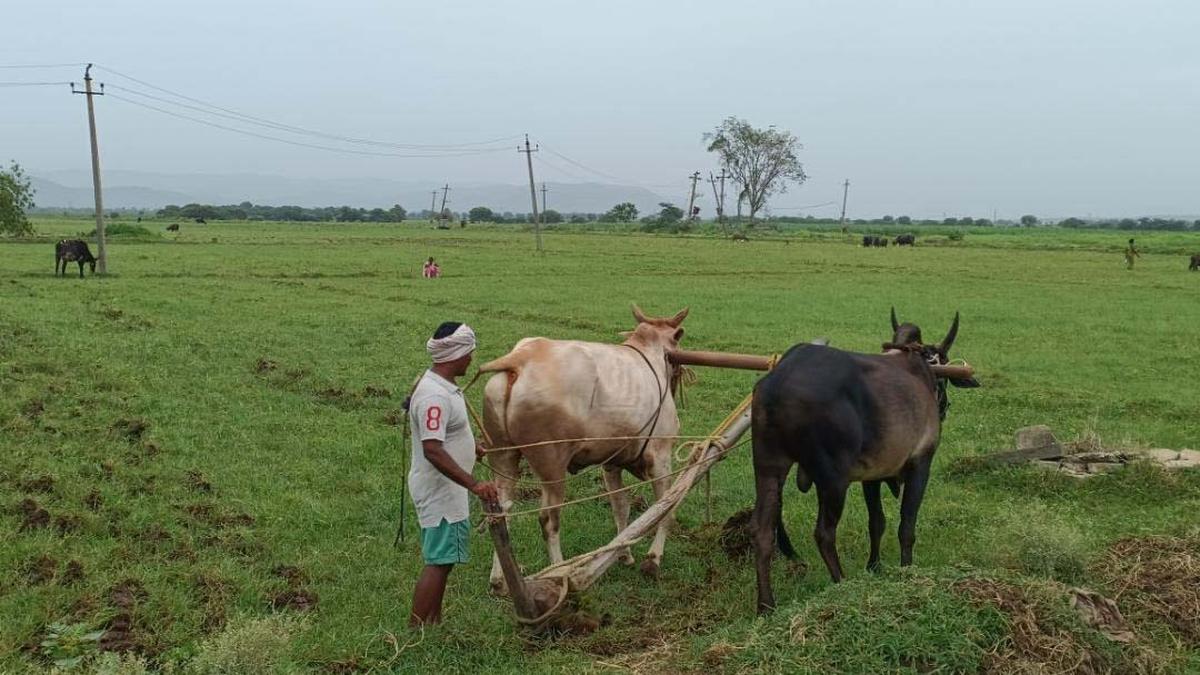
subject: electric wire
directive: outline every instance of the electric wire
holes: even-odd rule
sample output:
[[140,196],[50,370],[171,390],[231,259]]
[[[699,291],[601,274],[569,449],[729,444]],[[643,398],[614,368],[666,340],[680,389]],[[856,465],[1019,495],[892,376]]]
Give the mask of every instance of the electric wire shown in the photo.
[[287,139],[229,126],[179,113],[111,93],[106,93],[110,98],[167,115],[211,127],[262,139],[303,147],[338,153],[373,156],[408,158],[431,158],[465,156],[471,156],[504,151],[509,149],[482,149],[451,153],[427,154],[409,154],[347,149],[320,145]]
[[[180,93],[125,74],[103,65],[95,65],[99,69],[157,91],[209,108],[234,116],[245,122],[295,134],[311,136],[348,143],[416,150],[441,151],[457,151],[478,146],[493,145],[500,142],[511,141],[522,136],[518,134],[480,141],[452,144],[417,144],[380,141],[328,133],[287,124],[247,114]],[[122,87],[122,89],[145,96],[149,95]]]

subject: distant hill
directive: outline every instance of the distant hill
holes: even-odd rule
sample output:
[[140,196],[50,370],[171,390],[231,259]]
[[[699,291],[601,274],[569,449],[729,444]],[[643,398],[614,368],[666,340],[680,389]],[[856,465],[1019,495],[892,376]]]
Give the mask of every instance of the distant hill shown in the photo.
[[[385,207],[399,203],[411,212],[429,208],[431,192],[437,185],[376,179],[311,179],[251,174],[167,174],[114,170],[103,173],[105,207],[157,209],[169,204],[203,203],[214,204],[236,204],[245,201],[266,205]],[[563,212],[602,213],[619,202],[631,201],[644,213],[657,210],[657,204],[668,199],[642,187],[592,183],[548,183],[548,207]],[[462,212],[476,206],[486,206],[496,211],[522,213],[530,211],[529,186],[491,183],[451,184],[448,208]],[[37,192],[35,199],[38,207],[86,207],[92,204],[91,175],[86,170],[39,171],[32,180]]]

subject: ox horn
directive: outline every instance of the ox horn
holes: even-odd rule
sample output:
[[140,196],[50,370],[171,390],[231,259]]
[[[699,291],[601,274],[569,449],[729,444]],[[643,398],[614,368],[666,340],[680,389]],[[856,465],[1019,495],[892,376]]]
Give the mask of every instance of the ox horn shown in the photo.
[[678,327],[684,320],[687,316],[691,308],[685,307],[670,319],[666,322],[673,327]]
[[632,312],[635,319],[637,323],[645,323],[649,322],[649,320],[642,310],[638,306],[636,303],[631,303]]
[[891,309],[891,313],[890,315],[891,319],[891,323],[894,334],[899,328],[899,324],[896,315],[894,305]]
[[959,312],[956,311],[955,317],[949,330],[946,336],[939,347],[939,350],[944,354],[948,353],[956,337],[959,325]]

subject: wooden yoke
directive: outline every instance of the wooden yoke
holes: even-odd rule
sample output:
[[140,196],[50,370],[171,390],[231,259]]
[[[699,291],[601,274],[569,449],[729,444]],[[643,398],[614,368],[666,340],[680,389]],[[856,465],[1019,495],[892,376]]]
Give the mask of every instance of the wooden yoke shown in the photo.
[[[669,353],[668,358],[677,365],[690,365],[765,371],[770,369],[771,358],[762,356],[722,352],[677,350]],[[967,379],[972,377],[974,372],[972,367],[967,365],[931,365],[931,369],[936,377],[950,379]]]

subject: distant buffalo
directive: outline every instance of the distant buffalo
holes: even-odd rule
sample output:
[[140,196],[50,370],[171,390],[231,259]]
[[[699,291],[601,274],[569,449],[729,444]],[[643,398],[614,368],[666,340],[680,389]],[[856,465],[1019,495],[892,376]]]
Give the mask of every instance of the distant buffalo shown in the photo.
[[175,223],[171,223],[173,224],[168,225],[166,229],[167,231],[178,232],[180,228],[179,224]]
[[199,217],[194,219],[194,222],[198,224],[207,224],[205,219],[201,217]]
[[888,245],[888,241],[885,237],[870,235],[863,235],[863,247],[885,247]]
[[1190,261],[1189,270],[1194,271],[1200,270],[1200,253],[1194,254],[1190,257]]
[[900,246],[913,246],[915,243],[915,235],[911,234],[903,234],[897,236],[894,241],[895,245]]
[[91,272],[95,275],[96,259],[92,254],[86,242],[79,240],[62,240],[55,244],[55,275],[60,276],[60,262],[61,264],[61,275],[65,277],[66,263],[71,262],[77,262],[79,267],[79,277],[84,278],[83,266],[85,262],[90,265]]

